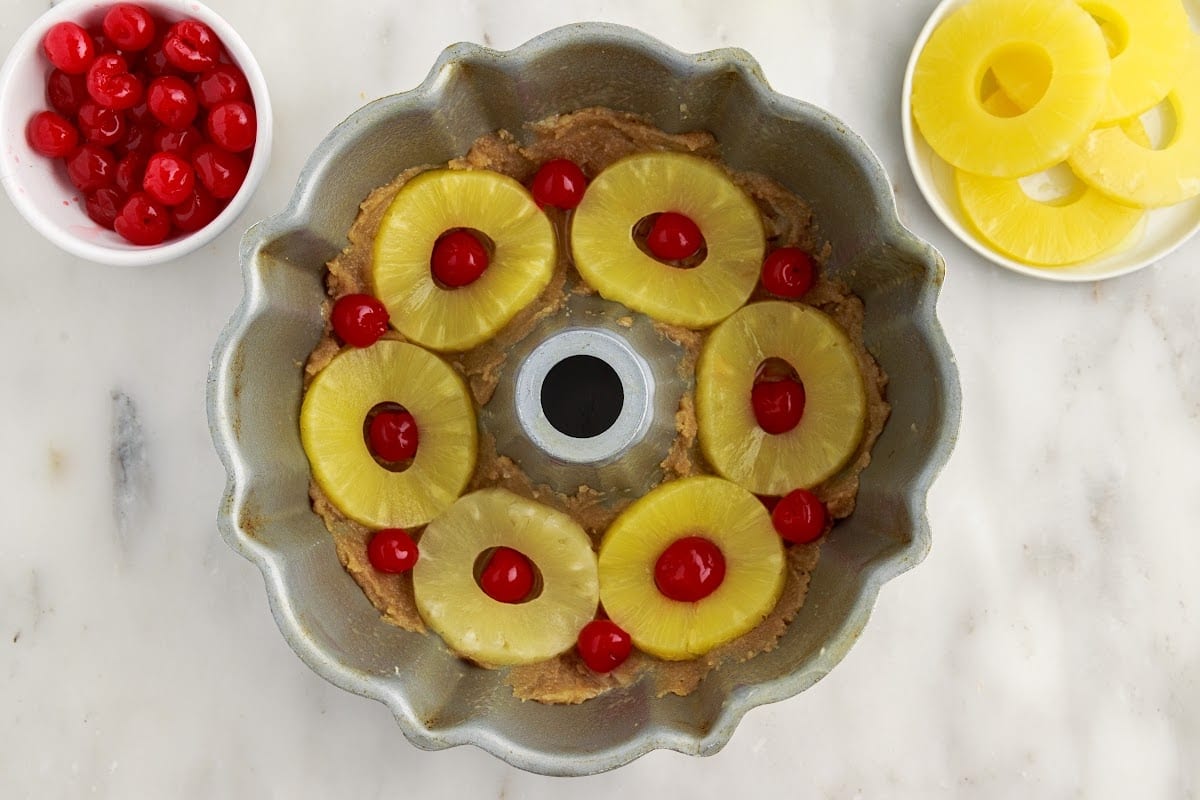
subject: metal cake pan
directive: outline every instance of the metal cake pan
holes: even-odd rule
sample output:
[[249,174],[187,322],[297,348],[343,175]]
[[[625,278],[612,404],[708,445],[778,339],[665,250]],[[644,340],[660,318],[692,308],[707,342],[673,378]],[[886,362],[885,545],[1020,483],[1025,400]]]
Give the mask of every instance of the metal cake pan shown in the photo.
[[[272,611],[286,640],[308,665],[334,685],[388,704],[408,740],[430,750],[471,743],[522,769],[552,775],[580,775],[613,769],[659,747],[704,756],[724,746],[749,708],[795,696],[837,665],[863,629],[882,583],[920,563],[930,547],[926,493],[953,446],[961,409],[956,367],[934,311],[945,268],[939,254],[900,225],[887,175],[869,148],[841,122],[815,106],[774,93],[751,56],[736,48],[686,55],[634,30],[606,24],[579,24],[553,30],[509,52],[460,43],[445,50],[419,88],[370,103],[334,129],[309,158],[287,210],[250,228],[241,245],[245,296],[217,343],[209,375],[208,410],[212,437],[229,476],[217,519],[225,541],[262,570]],[[689,697],[654,697],[647,680],[572,707],[517,701],[497,672],[468,667],[434,636],[407,633],[385,623],[338,561],[331,538],[308,504],[309,470],[298,433],[302,363],[322,333],[323,265],[342,249],[359,204],[369,191],[412,165],[440,163],[462,154],[477,136],[503,127],[518,133],[526,122],[595,104],[642,114],[667,131],[712,130],[730,166],[769,174],[808,201],[833,251],[826,270],[846,281],[867,303],[866,344],[890,376],[891,416],[862,479],[857,511],[826,539],[806,604],[775,650],[711,673]]]

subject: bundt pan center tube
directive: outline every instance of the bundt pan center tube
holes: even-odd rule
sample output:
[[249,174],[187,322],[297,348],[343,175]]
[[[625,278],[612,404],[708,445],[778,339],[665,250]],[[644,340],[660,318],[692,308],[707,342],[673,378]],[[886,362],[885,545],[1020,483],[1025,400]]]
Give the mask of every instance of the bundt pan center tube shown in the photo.
[[[749,708],[795,696],[831,670],[855,641],[884,582],[921,562],[931,544],[925,509],[928,488],[950,452],[958,425],[960,399],[956,369],[934,311],[945,269],[938,254],[899,224],[888,178],[866,144],[826,111],[772,92],[752,58],[738,49],[686,55],[634,30],[606,24],[578,24],[551,31],[511,51],[499,52],[464,43],[447,48],[419,88],[370,103],[336,128],[309,158],[287,210],[252,227],[242,242],[244,299],[217,343],[209,378],[208,408],[213,440],[229,477],[217,520],[226,542],[262,570],[272,611],[287,642],[316,672],[346,690],[385,702],[412,743],[430,750],[471,743],[522,769],[553,775],[582,775],[616,768],[658,747],[701,756],[719,751]],[[297,424],[303,388],[301,365],[323,333],[324,265],[346,246],[346,234],[365,196],[406,169],[460,157],[478,136],[503,128],[521,138],[525,123],[595,105],[639,114],[667,132],[706,130],[714,133],[731,168],[767,174],[807,201],[831,253],[823,268],[864,300],[866,311],[864,342],[888,375],[891,416],[862,475],[856,510],[825,539],[806,603],[774,650],[710,673],[691,695],[657,697],[648,679],[577,705],[550,705],[516,700],[501,671],[471,668],[433,636],[410,633],[388,625],[341,566],[330,536],[309,503],[310,473]],[[539,448],[551,475],[640,464],[631,492],[654,477],[635,454],[655,452],[686,384],[658,360],[671,361],[671,351],[639,344],[641,319],[626,331],[596,297],[594,302],[514,355],[518,376],[480,411],[480,430]],[[586,418],[558,422],[580,434],[573,448],[555,442],[538,416],[552,410],[554,368],[579,355],[597,357],[618,377],[621,407],[610,424],[611,400]],[[573,362],[569,368],[594,370],[590,379],[612,386],[612,378],[589,362]],[[492,408],[514,404],[506,422]],[[594,439],[594,449],[578,464],[583,444]],[[528,392],[519,395],[520,375],[527,375]]]
[[677,364],[684,354],[682,347],[659,334],[651,319],[593,295],[573,294],[562,311],[546,319],[509,354],[509,365],[502,373],[493,399],[480,410],[480,429],[495,437],[497,451],[511,456],[536,484],[545,484],[559,492],[574,493],[581,485],[605,487],[608,498],[639,497],[662,479],[661,463],[666,457],[676,434],[675,413],[688,383],[678,377]]
[[[523,431],[545,456],[564,462],[598,466],[613,461],[643,439],[651,423],[651,407],[655,393],[655,381],[648,364],[624,339],[602,329],[582,328],[562,332],[544,341],[520,364],[516,384],[516,415]],[[609,376],[615,378],[615,392],[609,392]]]

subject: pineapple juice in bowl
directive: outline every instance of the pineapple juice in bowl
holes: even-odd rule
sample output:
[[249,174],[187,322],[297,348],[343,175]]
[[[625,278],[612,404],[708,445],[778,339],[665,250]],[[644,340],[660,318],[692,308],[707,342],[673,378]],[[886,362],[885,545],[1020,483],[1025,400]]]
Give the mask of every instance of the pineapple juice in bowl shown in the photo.
[[[1200,73],[1200,52],[1187,22],[1188,11],[1195,20],[1195,3],[1165,0],[1143,4],[1121,1],[1101,8],[1060,0],[1040,0],[1005,18],[1005,27],[988,22],[1010,5],[1006,0],[945,0],[934,11],[914,46],[902,90],[902,125],[906,154],[919,188],[939,219],[964,243],[993,262],[1017,272],[1049,280],[1086,281],[1114,277],[1143,268],[1173,251],[1200,229],[1200,196],[1175,190],[1158,198],[1144,198],[1124,187],[1155,184],[1145,176],[1159,175],[1165,186],[1187,187],[1189,171],[1200,175],[1200,134],[1193,125],[1175,126],[1174,119],[1192,116],[1200,96],[1192,87]],[[977,70],[978,81],[959,81],[958,87],[977,86],[977,94],[925,92],[942,119],[933,122],[927,111],[924,128],[915,117],[913,88],[922,89],[922,60],[948,59],[947,81],[957,81],[958,70]],[[1016,153],[1022,132],[1061,151],[1045,161],[1008,170],[977,159]],[[1040,31],[1054,14],[1063,15],[1073,35],[1042,39]],[[1063,102],[1091,93],[1092,109],[1067,109]],[[1049,75],[1072,74],[1079,85],[1050,82]],[[1128,174],[1115,184],[1104,176]],[[957,139],[941,138],[952,130]]]
[[[387,702],[407,737],[424,748],[474,743],[523,768],[553,774],[579,774],[613,768],[657,747],[707,754],[721,748],[748,707],[794,695],[831,668],[854,640],[883,581],[919,562],[929,544],[923,509],[925,490],[948,450],[957,412],[957,382],[932,310],[941,268],[935,253],[898,225],[883,172],[863,144],[823,111],[770,93],[747,55],[734,50],[689,57],[627,29],[601,25],[559,29],[505,55],[461,44],[447,51],[421,89],[372,103],[333,133],[309,162],[289,210],[251,230],[244,245],[247,297],[215,353],[209,405],[214,439],[231,476],[220,525],[229,543],[262,567],[277,620],[287,640],[312,668],[340,686]],[[311,473],[299,436],[303,362],[326,334],[324,265],[338,256],[364,196],[415,165],[437,165],[462,156],[480,136],[503,128],[524,135],[524,123],[591,106],[617,106],[669,131],[708,130],[728,146],[721,155],[738,170],[771,175],[811,203],[823,237],[833,245],[821,272],[845,282],[875,310],[863,318],[863,339],[893,379],[888,391],[893,413],[862,481],[857,510],[824,539],[821,564],[812,574],[808,602],[771,651],[708,674],[689,695],[661,694],[654,680],[636,680],[574,705],[521,702],[507,679],[513,671],[468,667],[436,636],[408,632],[388,623],[340,563],[334,542],[309,499]],[[661,359],[647,341],[662,342],[654,326],[633,315],[610,313],[609,300],[570,291],[571,323],[558,329],[551,319],[537,333],[538,343],[572,341],[581,328],[608,359],[626,396],[653,385],[673,438],[682,380],[672,346]],[[632,457],[605,466],[625,476],[653,471]],[[761,530],[771,520],[756,500],[740,517]],[[534,353],[514,348],[509,356],[536,374]],[[551,476],[572,474],[578,466],[562,462],[547,466]],[[410,557],[399,537],[390,544],[398,565]],[[489,429],[490,402],[479,409],[480,435]],[[544,598],[548,574],[527,576]],[[553,515],[533,514],[531,524],[556,526]],[[432,441],[420,436],[416,457]],[[398,420],[411,408],[390,409]]]

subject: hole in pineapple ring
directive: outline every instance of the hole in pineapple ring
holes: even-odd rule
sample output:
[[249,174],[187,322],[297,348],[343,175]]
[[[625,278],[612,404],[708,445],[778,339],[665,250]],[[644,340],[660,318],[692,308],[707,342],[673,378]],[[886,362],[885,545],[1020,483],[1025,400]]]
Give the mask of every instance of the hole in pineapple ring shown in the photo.
[[754,383],[777,381],[789,379],[801,383],[798,373],[795,369],[787,360],[777,357],[768,357],[761,362],[756,369]]
[[787,360],[777,357],[769,357],[761,362],[756,369],[751,389],[750,400],[756,421],[761,428],[769,434],[780,434],[789,432],[799,424],[803,416],[806,403],[805,386],[794,367]]
[[992,115],[1005,118],[1019,116],[1035,106],[1046,93],[1052,76],[1053,64],[1048,53],[1043,48],[1031,43],[1010,43],[999,48],[984,62],[985,67],[977,82],[976,97],[981,106]]
[[723,582],[726,574],[726,561],[720,546],[705,536],[693,534],[676,539],[657,557],[653,571],[655,587],[664,597],[681,602],[697,602],[707,597],[717,590]]
[[1110,59],[1118,56],[1128,47],[1130,36],[1128,23],[1119,13],[1102,2],[1080,2],[1079,4],[1093,19],[1100,28],[1105,40]]
[[624,404],[624,392],[620,378],[611,365],[599,358],[589,355],[572,355],[560,361],[549,370],[541,386],[540,397],[543,412],[551,425],[558,431],[572,438],[587,439],[600,435],[612,427],[620,415]]
[[661,212],[650,214],[642,218],[631,228],[631,235],[636,246],[649,257],[666,265],[680,269],[691,269],[699,266],[706,260],[708,252],[706,240],[702,238],[700,247],[694,254],[685,259],[677,260],[665,260],[660,258],[650,250],[647,240],[650,232],[656,220],[661,216]]
[[1047,170],[1019,179],[1021,188],[1027,196],[1038,202],[1053,206],[1064,206],[1069,205],[1079,199],[1088,188],[1074,173],[1066,163],[1061,163]]
[[[540,570],[535,562],[523,553],[512,548],[504,548],[517,552],[531,569],[532,573],[532,584],[530,590],[523,596],[512,604],[522,604],[530,602],[540,597],[544,589],[544,581]],[[483,574],[500,548],[500,546],[486,548],[476,556],[473,566],[472,572],[475,582],[484,593],[489,594],[483,585]]]
[[363,422],[363,439],[372,458],[382,467],[392,472],[404,472],[412,466],[414,458],[410,458],[399,460],[387,460],[377,454],[371,442],[371,425],[380,414],[409,413],[405,407],[398,403],[388,401],[378,403],[367,412]]
[[474,228],[464,227],[449,228],[442,232],[435,241],[430,253],[430,272],[434,282],[440,289],[451,290],[458,287],[450,286],[440,281],[433,266],[434,254],[438,246],[446,237],[456,233],[465,232],[479,242],[486,254],[488,265],[494,259],[496,248],[495,240],[482,231]]
[[1127,126],[1131,124],[1141,124],[1145,136],[1130,135],[1130,139],[1152,150],[1165,150],[1175,142],[1178,132],[1179,113],[1175,103],[1173,94],[1169,94],[1165,99],[1141,115],[1136,122],[1132,120],[1121,124],[1121,128],[1129,135],[1131,130]]

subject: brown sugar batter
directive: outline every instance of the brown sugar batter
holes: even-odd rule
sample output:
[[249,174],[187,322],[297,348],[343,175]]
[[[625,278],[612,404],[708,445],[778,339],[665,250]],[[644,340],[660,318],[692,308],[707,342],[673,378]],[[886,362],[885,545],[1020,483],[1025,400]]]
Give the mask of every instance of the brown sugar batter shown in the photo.
[[[527,184],[541,163],[556,158],[570,158],[590,177],[624,156],[647,151],[684,151],[719,164],[759,207],[769,247],[800,246],[822,264],[829,254],[828,244],[819,240],[810,207],[785,188],[763,175],[731,171],[721,163],[717,140],[707,132],[667,134],[639,117],[594,107],[528,125],[528,145],[504,130],[478,138],[464,157],[449,162],[450,169],[492,169]],[[518,698],[554,703],[579,703],[613,687],[628,685],[649,672],[657,692],[685,695],[694,690],[711,669],[773,649],[804,602],[811,573],[819,558],[819,544],[788,546],[786,586],[773,612],[753,630],[695,660],[666,662],[636,651],[622,666],[607,674],[592,673],[572,651],[542,663],[508,668],[507,679]],[[802,300],[836,319],[853,343],[867,392],[868,412],[864,435],[857,452],[843,471],[813,490],[826,504],[831,520],[846,517],[853,511],[861,472],[870,462],[870,451],[891,410],[884,397],[887,378],[863,345],[863,303],[846,286],[822,275]],[[549,208],[559,240],[557,268],[547,288],[491,340],[467,352],[443,357],[465,378],[478,407],[492,398],[511,346],[528,335],[542,319],[560,311],[571,292],[591,293],[571,266],[566,213]],[[309,486],[314,508],[332,533],[341,562],[387,621],[412,631],[426,630],[415,605],[410,574],[383,574],[371,568],[365,547],[372,531],[342,516],[314,482]],[[599,543],[604,531],[627,503],[607,500],[602,487],[581,486],[569,495],[533,483],[513,460],[498,452],[490,437],[481,437],[476,470],[467,490],[496,485],[568,513]],[[386,209],[402,185],[430,165],[407,170],[368,196],[349,232],[349,246],[328,265],[327,289],[330,301],[354,292],[371,293],[372,244]],[[676,416],[676,437],[661,463],[665,480],[711,472],[698,447],[693,392],[683,395]],[[655,329],[684,348],[679,368],[680,379],[690,378],[707,334],[658,323]],[[329,326],[305,366],[305,384],[337,354],[339,346]],[[404,338],[392,330],[387,337]]]

